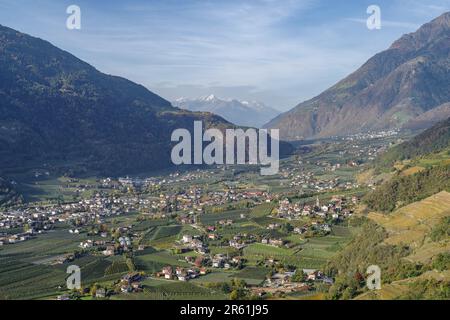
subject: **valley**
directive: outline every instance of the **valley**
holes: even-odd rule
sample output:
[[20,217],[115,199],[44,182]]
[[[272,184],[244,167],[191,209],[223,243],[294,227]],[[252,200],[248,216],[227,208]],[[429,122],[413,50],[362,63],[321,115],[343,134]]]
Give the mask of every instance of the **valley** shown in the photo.
[[[91,29],[63,30],[83,39],[100,39],[75,52],[109,71],[120,71],[166,94],[173,103],[137,83],[102,71],[44,40],[0,25],[0,300],[379,300],[450,300],[450,93],[449,89],[450,13],[439,8],[440,15],[411,33],[402,36],[383,52],[369,51],[372,57],[354,72],[320,94],[283,113],[249,98],[266,99],[272,106],[323,90],[313,81],[300,91],[298,78],[316,76],[321,86],[336,77],[334,66],[346,72],[353,59],[360,61],[364,50],[351,57],[353,44],[340,48],[340,58],[333,53],[318,54],[334,48],[318,44],[298,43],[304,36],[292,37],[290,10],[281,10],[277,19],[248,19],[249,9],[240,7],[244,24],[253,24],[250,34],[237,29],[231,34],[205,39],[178,25],[166,32],[138,32],[131,42],[128,34],[104,39]],[[179,12],[192,26],[199,22],[195,9]],[[358,34],[366,42],[365,26],[359,31],[349,24],[346,42]],[[165,18],[150,27],[172,21],[174,9],[155,10]],[[252,127],[272,129],[270,144],[264,131],[256,132]],[[390,41],[400,35],[392,32],[376,41]],[[223,45],[230,38],[236,38],[246,33],[240,42]],[[292,44],[278,43],[278,37],[289,37]],[[278,28],[282,25],[290,30],[272,33],[271,27]],[[224,98],[211,95],[196,98],[207,92],[219,92]],[[207,28],[200,27],[202,37],[216,28]],[[345,12],[341,26],[352,23]],[[212,14],[206,24],[220,24]],[[276,1],[261,1],[268,10]],[[103,40],[118,47],[101,48]],[[213,309],[188,309],[191,314]],[[259,40],[258,34],[272,36],[266,41]],[[59,38],[46,30],[53,42]],[[58,41],[64,46],[71,48],[70,42]],[[148,55],[140,60],[141,49]]]
[[[234,166],[200,167],[194,170],[170,170],[120,178],[107,178],[58,176],[49,169],[35,168],[10,176],[27,201],[23,204],[5,207],[0,211],[1,298],[6,299],[165,299],[324,299],[336,281],[326,266],[360,234],[366,210],[362,199],[371,189],[370,185],[359,183],[356,178],[385,148],[401,139],[399,135],[382,134],[363,137],[337,138],[328,142],[318,141],[298,148],[293,156],[281,161],[279,175],[260,177],[258,166]],[[65,287],[66,269],[70,264],[81,267],[82,290],[68,292]],[[388,220],[381,214],[370,213],[368,217],[390,231]],[[410,229],[400,232],[406,243],[413,243],[409,233],[416,235]],[[445,209],[437,215],[430,213],[435,221],[449,214]],[[426,263],[446,250],[433,251]],[[424,261],[414,257],[421,254],[418,248],[409,261]],[[401,243],[387,238],[386,243]]]

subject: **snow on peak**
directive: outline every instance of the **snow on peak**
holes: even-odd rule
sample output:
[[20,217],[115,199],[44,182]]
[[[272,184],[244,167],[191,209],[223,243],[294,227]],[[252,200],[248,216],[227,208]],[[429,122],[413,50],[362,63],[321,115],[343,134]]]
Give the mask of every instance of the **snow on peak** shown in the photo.
[[201,100],[206,101],[211,101],[218,100],[218,98],[213,94],[210,95],[202,98]]

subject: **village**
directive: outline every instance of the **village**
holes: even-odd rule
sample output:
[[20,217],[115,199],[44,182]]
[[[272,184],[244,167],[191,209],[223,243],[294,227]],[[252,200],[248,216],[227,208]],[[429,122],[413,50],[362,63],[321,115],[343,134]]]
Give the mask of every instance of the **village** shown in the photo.
[[[28,243],[38,242],[42,239],[63,239],[70,244],[64,252],[54,249],[55,254],[43,254],[36,258],[37,263],[56,268],[79,264],[86,259],[102,266],[94,283],[87,283],[88,288],[111,277],[116,280],[98,292],[97,298],[134,294],[150,294],[147,283],[188,283],[195,287],[230,281],[236,278],[244,280],[247,294],[263,297],[284,294],[308,294],[332,283],[332,279],[323,274],[322,265],[351,238],[351,230],[347,226],[364,192],[353,177],[363,163],[384,146],[380,143],[355,145],[355,141],[344,141],[340,146],[333,143],[317,148],[322,156],[295,156],[283,163],[277,177],[263,178],[253,169],[247,170],[220,167],[181,171],[150,177],[130,177],[93,179],[65,178],[60,181],[59,191],[70,195],[64,200],[36,202],[0,210],[0,252],[14,252],[16,246],[28,247]],[[38,184],[49,176],[44,172],[34,178]],[[327,152],[334,155],[340,149],[339,158],[326,157]],[[237,181],[255,181],[251,185]]]

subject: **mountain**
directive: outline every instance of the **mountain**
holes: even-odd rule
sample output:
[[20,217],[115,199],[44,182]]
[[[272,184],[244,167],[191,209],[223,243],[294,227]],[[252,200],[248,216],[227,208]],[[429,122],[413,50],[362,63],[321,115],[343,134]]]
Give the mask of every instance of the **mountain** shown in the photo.
[[220,99],[213,95],[208,96],[197,99],[191,99],[181,98],[174,101],[172,104],[180,108],[192,111],[210,112],[220,116],[229,121],[240,126],[255,127],[259,128],[280,113],[278,111],[263,104],[258,102],[241,101],[234,99],[226,100]]
[[409,160],[415,158],[424,156],[433,153],[440,152],[448,148],[450,151],[450,117],[446,120],[442,121],[418,135],[410,140],[393,147],[376,159],[376,165],[379,167],[387,167],[392,166],[396,161]]
[[164,168],[170,166],[170,136],[175,128],[193,128],[193,120],[203,120],[206,126],[226,126],[231,125],[221,118],[211,114],[189,112],[173,107],[170,102],[151,92],[142,86],[120,77],[103,74],[87,63],[41,39],[35,38],[0,25],[0,174],[4,175],[17,169],[32,168],[41,165],[60,165],[70,172],[84,172],[92,170],[105,175],[118,175]]
[[19,203],[23,200],[21,196],[16,192],[11,184],[4,179],[0,177],[0,207]]
[[349,134],[374,130],[398,128],[425,113],[450,101],[450,11],[421,27],[416,32],[405,35],[392,44],[390,48],[374,56],[355,72],[318,96],[300,104],[293,109],[277,117],[264,126],[270,128],[280,128],[281,138],[291,140]]
[[426,112],[411,120],[402,127],[413,130],[418,130],[431,127],[436,124],[442,121],[442,119],[450,118],[450,102],[441,105],[433,109]]

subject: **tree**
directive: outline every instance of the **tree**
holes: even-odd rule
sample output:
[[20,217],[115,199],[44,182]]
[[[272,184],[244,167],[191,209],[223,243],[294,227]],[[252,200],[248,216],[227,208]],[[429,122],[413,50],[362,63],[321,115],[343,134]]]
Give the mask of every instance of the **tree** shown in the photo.
[[294,228],[290,223],[286,223],[282,226],[282,230],[285,232],[291,232],[295,229]]
[[28,232],[31,228],[29,224],[25,224],[23,227],[24,232]]
[[230,300],[241,300],[245,298],[246,296],[246,290],[245,290],[242,288],[236,288],[235,290],[234,288],[230,294]]
[[355,287],[351,286],[345,289],[342,295],[342,299],[347,300],[348,300],[352,299],[355,295],[357,291],[357,289]]
[[221,290],[225,293],[229,293],[231,292],[231,288],[229,284],[226,282],[224,282],[221,286]]
[[292,277],[291,281],[294,282],[302,282],[306,279],[306,275],[305,274],[302,270],[298,269],[297,269]]
[[98,285],[97,283],[93,285],[90,289],[90,295],[94,297],[95,296],[97,291],[99,288],[98,289]]

